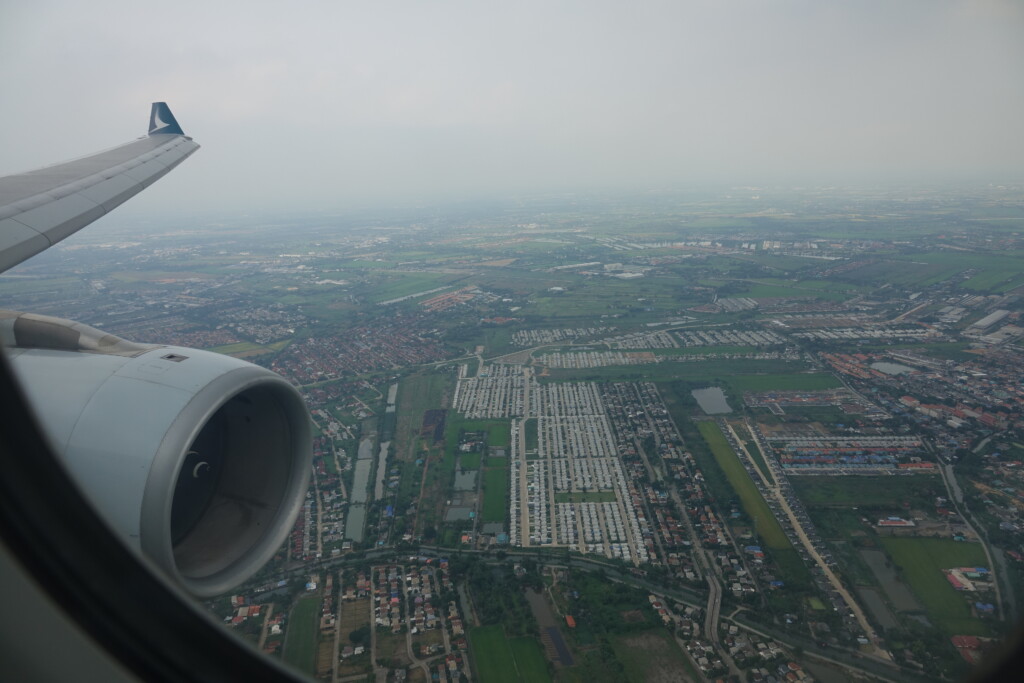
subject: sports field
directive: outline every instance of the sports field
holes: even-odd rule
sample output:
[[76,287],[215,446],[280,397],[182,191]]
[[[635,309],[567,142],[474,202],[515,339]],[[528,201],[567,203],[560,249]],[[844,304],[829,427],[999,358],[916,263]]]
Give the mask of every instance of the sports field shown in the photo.
[[527,637],[511,639],[510,644],[519,674],[521,680],[525,683],[546,683],[552,681],[548,670],[548,665],[540,646],[535,639]]
[[482,514],[482,522],[505,522],[508,506],[509,472],[504,468],[486,469],[484,476],[484,496]]
[[289,620],[289,628],[287,632],[284,645],[283,656],[284,661],[300,670],[310,674],[314,673],[314,659],[317,643],[317,619],[321,602],[318,594],[301,597],[292,609]]
[[516,668],[516,664],[509,641],[500,625],[493,625],[469,629],[469,640],[473,659],[473,663],[481,683],[519,683],[520,679]]

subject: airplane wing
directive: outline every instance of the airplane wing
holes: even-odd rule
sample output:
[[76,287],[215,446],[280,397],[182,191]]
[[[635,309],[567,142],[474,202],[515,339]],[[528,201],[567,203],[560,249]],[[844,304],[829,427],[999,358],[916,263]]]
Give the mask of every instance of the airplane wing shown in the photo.
[[19,174],[0,178],[0,272],[5,271],[73,234],[126,201],[162,177],[198,149],[199,145],[185,135],[165,102],[152,104],[148,136],[84,157]]

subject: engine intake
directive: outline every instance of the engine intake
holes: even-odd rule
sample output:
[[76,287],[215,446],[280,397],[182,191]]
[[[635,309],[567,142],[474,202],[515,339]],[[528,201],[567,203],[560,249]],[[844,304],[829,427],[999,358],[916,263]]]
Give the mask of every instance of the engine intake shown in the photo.
[[[31,315],[32,325],[0,312],[0,333],[13,367],[57,455],[101,515],[133,547],[141,551],[190,592],[203,598],[226,592],[259,570],[285,540],[304,501],[312,459],[310,419],[297,389],[275,373],[243,361],[214,353],[177,347],[136,345],[77,323]],[[34,348],[20,347],[17,330],[28,327]],[[40,334],[41,324],[60,331],[52,335]],[[82,342],[76,343],[69,329],[81,335]]]

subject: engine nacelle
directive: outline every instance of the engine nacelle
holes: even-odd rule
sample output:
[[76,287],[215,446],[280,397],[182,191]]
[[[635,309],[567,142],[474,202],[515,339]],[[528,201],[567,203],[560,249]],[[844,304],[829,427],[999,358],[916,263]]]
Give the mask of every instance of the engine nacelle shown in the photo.
[[244,361],[210,352],[178,347],[135,344],[81,324],[44,316],[0,312],[0,334],[13,368],[56,454],[111,528],[193,594],[204,598],[226,592],[253,574],[269,560],[287,536],[304,501],[312,460],[310,417],[297,390],[277,374]]

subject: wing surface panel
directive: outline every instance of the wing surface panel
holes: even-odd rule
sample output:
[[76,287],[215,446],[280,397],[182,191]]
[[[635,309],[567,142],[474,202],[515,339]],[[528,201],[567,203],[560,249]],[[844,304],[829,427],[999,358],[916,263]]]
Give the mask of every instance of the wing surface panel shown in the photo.
[[180,134],[155,134],[84,157],[20,174],[0,178],[0,273],[64,239],[129,199],[159,179],[200,147],[190,138]]

